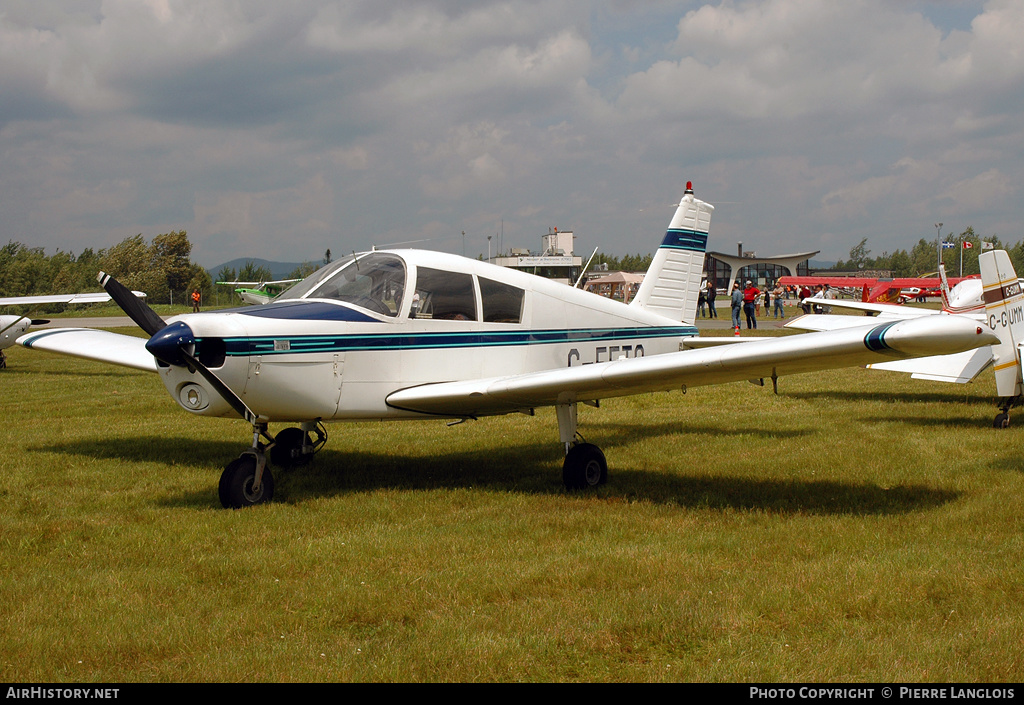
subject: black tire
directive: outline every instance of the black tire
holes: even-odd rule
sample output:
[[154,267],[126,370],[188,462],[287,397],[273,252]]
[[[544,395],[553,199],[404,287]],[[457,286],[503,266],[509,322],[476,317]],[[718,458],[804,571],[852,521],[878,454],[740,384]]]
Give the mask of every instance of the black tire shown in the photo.
[[264,467],[260,491],[256,493],[251,492],[255,477],[257,461],[255,456],[246,454],[229,463],[222,474],[219,486],[219,494],[221,502],[224,507],[237,509],[272,501],[274,490],[273,478],[269,468]]
[[601,449],[592,444],[582,443],[572,447],[567,454],[563,466],[563,481],[567,489],[574,490],[592,488],[606,483],[608,475],[606,461]]
[[997,414],[995,418],[993,423],[993,427],[1001,429],[1009,427],[1009,416],[1007,412],[1002,412]]
[[289,427],[279,432],[275,437],[275,442],[270,451],[271,462],[276,466],[285,469],[296,466],[301,466],[308,463],[311,456],[293,452],[301,449],[309,435],[298,427]]

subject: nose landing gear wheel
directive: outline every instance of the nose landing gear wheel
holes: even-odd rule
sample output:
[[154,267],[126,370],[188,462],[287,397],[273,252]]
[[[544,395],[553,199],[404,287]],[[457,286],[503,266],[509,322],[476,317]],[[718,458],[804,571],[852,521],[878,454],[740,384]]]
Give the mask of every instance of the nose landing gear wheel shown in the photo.
[[272,475],[268,468],[264,468],[262,473],[260,487],[254,491],[253,487],[255,483],[257,466],[257,458],[251,454],[245,454],[228,464],[221,476],[219,487],[219,495],[222,505],[226,508],[242,508],[270,501],[273,496],[274,487]]
[[573,446],[566,455],[563,466],[563,481],[567,489],[574,490],[591,488],[607,483],[607,466],[605,458],[601,450],[595,445],[588,443],[580,443]]

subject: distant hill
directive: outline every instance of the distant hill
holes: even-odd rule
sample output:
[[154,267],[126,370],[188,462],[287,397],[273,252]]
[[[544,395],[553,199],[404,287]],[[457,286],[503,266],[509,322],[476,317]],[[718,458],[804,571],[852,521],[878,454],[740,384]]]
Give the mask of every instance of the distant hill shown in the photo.
[[835,261],[829,261],[809,260],[808,265],[811,270],[815,270],[830,269],[836,264]]
[[[231,268],[238,272],[250,262],[259,267],[266,267],[271,273],[273,280],[285,279],[304,263],[300,262],[291,263],[270,261],[258,258],[238,258],[207,269],[207,271],[215,282],[219,272],[225,267]],[[318,266],[323,263],[319,261],[314,263],[314,266]]]

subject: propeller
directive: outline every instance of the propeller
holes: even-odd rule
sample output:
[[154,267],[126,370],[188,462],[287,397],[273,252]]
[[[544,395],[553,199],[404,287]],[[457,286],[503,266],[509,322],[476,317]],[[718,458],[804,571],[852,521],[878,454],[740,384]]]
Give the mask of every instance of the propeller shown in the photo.
[[103,288],[126,314],[151,337],[164,328],[166,324],[161,317],[157,314],[145,303],[110,275],[100,271],[97,279]]
[[198,372],[223,399],[241,416],[251,423],[256,424],[259,418],[252,410],[195,355],[195,337],[190,327],[184,322],[176,322],[169,325],[143,301],[113,277],[101,271],[98,276],[99,283],[125,313],[151,337],[146,344],[147,350],[159,360],[171,366],[185,367]]

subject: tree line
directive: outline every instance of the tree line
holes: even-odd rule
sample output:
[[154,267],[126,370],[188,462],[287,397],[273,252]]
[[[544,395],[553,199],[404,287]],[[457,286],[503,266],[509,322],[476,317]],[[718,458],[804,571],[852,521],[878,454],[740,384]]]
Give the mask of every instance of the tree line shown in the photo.
[[[150,303],[185,303],[190,292],[198,288],[205,300],[212,300],[215,284],[205,269],[191,260],[192,245],[185,230],[155,236],[150,243],[140,234],[128,238],[108,249],[87,248],[77,255],[58,249],[53,255],[46,255],[43,248],[33,248],[12,240],[0,248],[0,297],[74,293],[101,290],[95,276],[102,270],[112,275],[128,288],[146,292]],[[935,273],[938,261],[936,242],[922,238],[910,251],[902,249],[872,257],[864,237],[849,253],[849,259],[836,262],[833,271],[890,270],[894,276],[909,277]],[[958,276],[961,270],[965,276],[979,273],[978,257],[984,250],[984,243],[991,243],[993,249],[1005,249],[1018,272],[1024,272],[1024,241],[1011,245],[994,236],[981,238],[969,227],[959,235],[943,237],[954,246],[942,252],[948,275]],[[647,271],[653,255],[629,254],[619,257],[599,252],[592,264],[606,264],[611,271]],[[274,278],[269,269],[251,262],[237,270],[225,266],[218,272],[217,281],[268,281]],[[320,263],[305,263],[285,278],[303,279],[317,269]],[[329,249],[322,260],[326,264],[332,260]]]
[[[639,254],[631,255],[627,254],[622,257],[604,254],[599,252],[594,258],[589,271],[593,271],[594,265],[603,264],[607,264],[607,271],[644,272],[648,270],[653,258],[652,254],[643,255]],[[586,258],[583,263],[586,264]]]
[[[105,271],[130,289],[146,292],[149,304],[185,304],[193,290],[199,290],[203,301],[214,301],[216,293],[225,294],[224,288],[216,292],[215,283],[205,268],[191,261],[192,245],[185,230],[156,235],[150,243],[140,234],[129,237],[109,249],[86,248],[79,254],[58,249],[53,255],[47,255],[42,247],[30,247],[14,240],[0,247],[0,297],[9,297],[77,293],[102,291],[97,279],[98,271]],[[274,278],[268,268],[250,261],[237,270],[225,266],[218,273],[217,281],[268,281]],[[319,264],[304,263],[284,278],[301,280],[317,269]],[[332,257],[327,249],[323,261],[328,264]],[[230,296],[238,302],[235,294],[231,291]]]
[[0,296],[21,296],[76,293],[101,290],[96,275],[100,270],[112,275],[128,288],[146,292],[150,303],[183,303],[187,294],[195,289],[208,294],[212,289],[212,282],[206,270],[190,261],[192,246],[184,230],[155,236],[150,243],[140,234],[128,238],[108,249],[87,248],[77,255],[59,249],[48,257],[43,248],[29,247],[13,240],[0,248]]
[[[887,252],[872,258],[871,251],[867,246],[868,239],[864,238],[849,251],[849,259],[836,262],[831,269],[835,271],[890,270],[894,277],[913,277],[937,273],[938,264],[937,244],[935,240],[920,239],[909,252],[903,249],[891,253]],[[1024,273],[1024,241],[1011,245],[1000,240],[997,236],[979,237],[972,227],[968,227],[958,236],[942,236],[942,241],[952,246],[942,248],[942,256],[948,276],[968,276],[980,273],[978,258],[980,254],[988,249],[1005,249],[1017,271]]]

